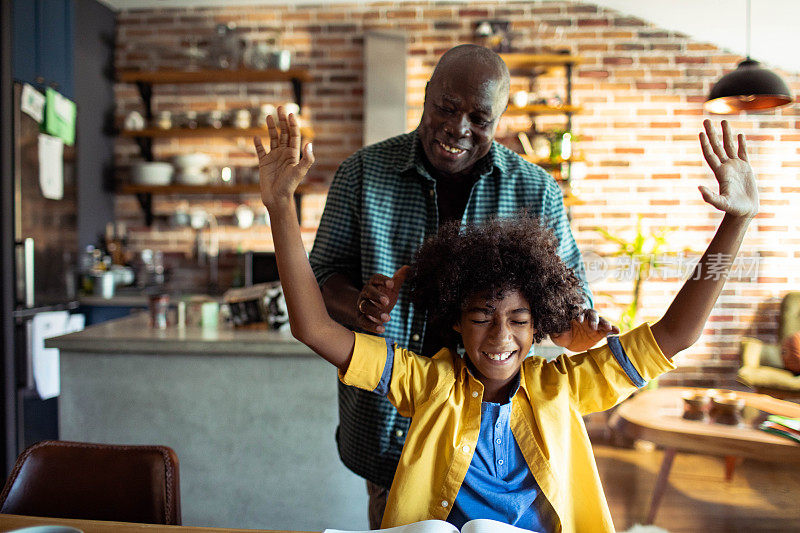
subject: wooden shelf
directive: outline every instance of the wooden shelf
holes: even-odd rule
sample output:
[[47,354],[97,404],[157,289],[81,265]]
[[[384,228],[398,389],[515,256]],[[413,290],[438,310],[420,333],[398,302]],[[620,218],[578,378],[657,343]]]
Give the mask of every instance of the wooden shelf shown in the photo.
[[510,70],[515,70],[540,66],[551,66],[572,65],[579,64],[585,61],[583,57],[566,54],[539,54],[517,53],[505,53],[500,55]]
[[[269,133],[267,127],[235,128],[230,127],[220,128],[214,128],[204,127],[192,129],[184,128],[163,129],[151,128],[140,130],[124,130],[120,132],[121,137],[136,138],[178,138],[201,137],[252,137],[258,135],[264,137],[268,137]],[[301,136],[306,139],[313,139],[314,133],[312,128],[303,126],[301,129]]]
[[116,72],[118,81],[125,83],[165,84],[212,83],[261,82],[302,81],[308,81],[312,78],[306,70],[294,69],[283,71],[275,69],[257,70],[248,69],[234,70],[215,69],[214,70],[178,71],[173,70],[139,71],[124,70]]
[[569,207],[577,205],[584,205],[585,201],[582,200],[576,196],[570,194],[564,197],[563,200],[565,207]]
[[583,110],[580,106],[566,105],[558,106],[538,105],[530,105],[522,107],[509,106],[504,114],[507,115],[549,115],[575,113],[579,113]]
[[[148,185],[125,184],[119,187],[119,193],[126,194],[171,195],[176,194],[208,194],[212,195],[235,194],[260,194],[259,185],[255,184],[206,185],[188,185],[176,184],[160,186]],[[322,194],[327,192],[327,187],[319,184],[301,184],[296,191],[296,195],[313,194]]]
[[572,163],[580,161],[585,161],[581,158],[574,158],[564,159],[558,158],[555,160],[548,158],[543,159],[529,156],[525,154],[517,154],[527,161],[538,165],[544,167],[552,167],[559,166],[564,163]]

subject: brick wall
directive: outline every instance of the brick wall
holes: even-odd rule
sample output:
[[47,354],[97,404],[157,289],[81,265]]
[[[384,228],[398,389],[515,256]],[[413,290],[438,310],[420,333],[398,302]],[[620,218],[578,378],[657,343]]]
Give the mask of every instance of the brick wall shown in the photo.
[[[702,251],[721,217],[701,199],[696,186],[711,183],[696,140],[704,115],[701,103],[715,81],[742,59],[723,50],[629,16],[589,4],[558,2],[447,3],[443,2],[379,2],[367,4],[300,5],[215,9],[125,11],[119,17],[116,60],[118,68],[179,68],[187,61],[173,52],[191,37],[207,41],[216,23],[235,21],[246,39],[256,41],[276,29],[282,31],[280,45],[293,50],[295,66],[308,68],[314,80],[306,85],[303,114],[314,124],[317,162],[309,179],[326,182],[344,158],[359,148],[362,132],[362,35],[369,30],[404,30],[408,36],[408,129],[413,129],[420,118],[424,85],[440,53],[456,44],[474,41],[474,24],[481,19],[510,20],[515,51],[567,50],[586,59],[575,71],[573,100],[585,110],[573,118],[573,131],[579,139],[575,150],[586,158],[586,174],[572,184],[582,203],[572,208],[573,231],[593,267],[605,265],[611,269],[592,277],[598,308],[615,319],[629,301],[633,283],[625,266],[609,255],[617,248],[595,230],[601,226],[616,235],[631,237],[639,219],[646,234],[668,228],[666,250],[686,254],[668,256],[643,287],[640,319],[657,319],[679,286],[681,270],[693,253]],[[663,381],[722,386],[737,368],[737,339],[744,334],[774,341],[779,300],[786,291],[798,288],[799,274],[789,267],[800,259],[800,218],[790,211],[800,198],[800,136],[796,106],[770,113],[732,117],[733,128],[746,133],[751,160],[759,176],[762,210],[743,244],[743,276],[728,283],[699,343],[676,358],[681,369]],[[229,109],[290,100],[289,89],[272,84],[159,87],[156,109]],[[183,250],[192,245],[184,230],[143,230],[135,198],[118,196],[117,216],[133,225],[132,237],[138,248],[154,243]],[[253,158],[247,141],[219,141],[202,146],[193,141],[159,142],[156,153],[163,157],[186,149],[189,142],[223,160],[247,165]],[[234,248],[240,241],[269,248],[265,226],[257,233],[226,230],[223,242]],[[117,84],[118,117],[140,106],[134,87]],[[219,212],[223,223],[240,198],[192,199]],[[134,143],[120,139],[117,144],[118,163],[123,165],[138,152]],[[309,198],[309,242],[324,198]],[[156,211],[168,215],[179,200],[158,198]],[[796,94],[800,88],[798,73],[781,72]],[[558,89],[544,79],[535,87],[545,96]],[[514,79],[515,87],[525,87],[526,79]],[[509,129],[508,121],[500,126],[499,135]],[[243,200],[257,207],[257,197]],[[537,128],[549,123],[537,120]]]

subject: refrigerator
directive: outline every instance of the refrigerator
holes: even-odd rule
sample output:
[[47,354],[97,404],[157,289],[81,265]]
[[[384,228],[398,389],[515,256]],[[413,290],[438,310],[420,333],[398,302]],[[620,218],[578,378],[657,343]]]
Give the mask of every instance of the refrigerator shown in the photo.
[[[13,322],[12,349],[4,349],[4,438],[7,463],[29,445],[40,440],[58,438],[58,397],[42,401],[35,387],[32,369],[32,348],[33,325],[40,314],[55,311],[69,311],[78,308],[76,268],[77,264],[77,197],[75,169],[76,156],[74,146],[64,146],[61,164],[63,168],[63,196],[59,199],[45,198],[40,181],[40,124],[21,110],[22,84],[13,83],[11,176],[2,175],[3,180],[11,180],[12,187],[3,187],[4,194],[13,195],[13,209],[2,213],[5,228],[13,227],[13,261],[4,261],[3,266],[13,271],[2,279],[14,279],[12,309],[4,309],[3,316]],[[9,236],[3,234],[3,247],[7,245]]]

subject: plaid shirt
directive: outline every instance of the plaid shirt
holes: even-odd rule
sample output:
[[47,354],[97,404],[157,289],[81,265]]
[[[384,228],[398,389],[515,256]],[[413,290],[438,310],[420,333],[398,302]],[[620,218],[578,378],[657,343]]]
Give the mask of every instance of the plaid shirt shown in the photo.
[[[361,149],[342,163],[333,179],[310,258],[317,281],[321,286],[334,272],[347,276],[355,287],[362,287],[375,272],[390,276],[403,265],[411,262],[414,253],[427,237],[437,232],[439,221],[436,196],[436,182],[424,168],[422,150],[415,132],[394,137]],[[476,164],[475,171],[480,178],[473,184],[461,223],[477,223],[493,216],[510,217],[525,209],[551,227],[559,241],[558,254],[585,281],[585,275],[580,253],[571,232],[563,203],[561,189],[552,177],[541,168],[525,161],[512,151],[495,142],[488,155]],[[339,407],[340,421],[337,436],[340,457],[346,466],[361,477],[388,488],[391,484],[409,424],[384,397],[339,383]],[[401,290],[384,335],[411,351],[421,354],[426,324],[426,314],[414,310],[406,290]]]

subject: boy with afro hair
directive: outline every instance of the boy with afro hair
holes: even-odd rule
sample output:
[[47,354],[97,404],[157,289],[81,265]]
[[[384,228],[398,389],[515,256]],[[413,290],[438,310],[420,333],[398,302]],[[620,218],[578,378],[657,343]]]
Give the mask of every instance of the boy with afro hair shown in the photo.
[[701,185],[703,200],[726,214],[692,276],[685,282],[662,318],[651,327],[647,323],[621,336],[608,336],[606,345],[569,357],[563,355],[550,362],[529,355],[535,342],[547,335],[584,335],[590,346],[605,335],[590,326],[569,328],[580,315],[582,296],[577,278],[557,257],[553,237],[532,219],[494,220],[478,227],[445,226],[419,249],[412,267],[404,267],[384,283],[390,310],[407,276],[414,304],[423,307],[437,328],[454,333],[445,346],[431,358],[421,357],[380,337],[352,332],[329,317],[302,243],[292,194],[314,161],[310,143],[301,150],[298,122],[281,108],[278,113],[281,132],[269,118],[270,148],[254,138],[259,160],[261,198],[269,212],[279,271],[294,336],[338,368],[341,381],[386,396],[411,423],[389,495],[382,526],[386,528],[429,519],[447,520],[457,527],[474,518],[489,518],[532,531],[605,532],[614,530],[581,416],[610,408],[655,377],[673,368],[672,356],[692,345],[699,337],[727,277],[715,259],[724,257],[729,269],[750,222],[758,210],[757,187],[741,134],[735,144],[728,123],[722,120],[722,140],[707,119],[700,137],[702,152],[719,185],[719,194]]

